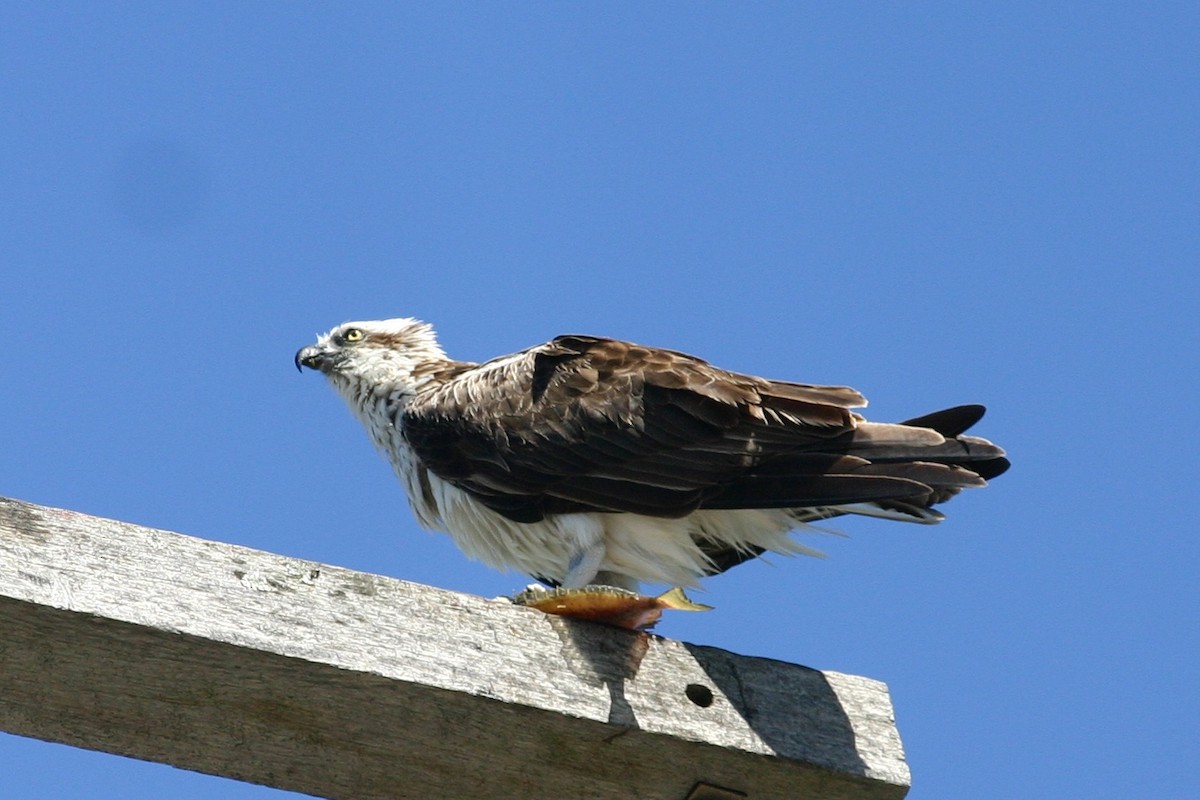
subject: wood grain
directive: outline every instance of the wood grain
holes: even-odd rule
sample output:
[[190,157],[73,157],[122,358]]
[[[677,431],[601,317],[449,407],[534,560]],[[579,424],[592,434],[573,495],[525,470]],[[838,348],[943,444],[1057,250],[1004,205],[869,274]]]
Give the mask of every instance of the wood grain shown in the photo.
[[910,781],[886,686],[870,680],[550,616],[497,599],[487,599],[58,509],[0,498],[0,730],[331,798],[636,798],[678,800],[712,791],[755,798],[903,798]]

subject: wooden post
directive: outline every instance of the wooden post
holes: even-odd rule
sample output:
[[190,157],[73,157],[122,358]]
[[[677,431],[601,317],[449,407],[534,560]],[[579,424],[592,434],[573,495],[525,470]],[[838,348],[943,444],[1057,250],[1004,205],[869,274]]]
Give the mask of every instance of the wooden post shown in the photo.
[[878,682],[555,617],[510,604],[105,519],[0,498],[0,730],[330,798],[715,798],[903,798],[910,780],[886,687]]

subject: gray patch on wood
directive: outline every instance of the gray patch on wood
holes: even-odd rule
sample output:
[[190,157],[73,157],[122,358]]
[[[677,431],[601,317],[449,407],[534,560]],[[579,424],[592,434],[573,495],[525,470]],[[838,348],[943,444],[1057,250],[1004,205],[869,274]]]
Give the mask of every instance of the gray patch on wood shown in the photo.
[[[320,796],[355,799],[440,796],[681,799],[700,783],[753,797],[902,798],[910,781],[886,688],[875,681],[549,616],[528,608],[129,524],[0,498],[0,729]],[[711,689],[709,706],[688,698],[687,686]]]

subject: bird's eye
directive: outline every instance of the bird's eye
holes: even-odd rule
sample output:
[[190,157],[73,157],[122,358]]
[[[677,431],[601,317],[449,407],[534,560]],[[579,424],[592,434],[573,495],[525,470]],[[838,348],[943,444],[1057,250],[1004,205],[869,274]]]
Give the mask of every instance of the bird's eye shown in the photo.
[[361,329],[353,328],[349,328],[343,332],[342,337],[346,342],[358,342],[364,338],[364,333]]

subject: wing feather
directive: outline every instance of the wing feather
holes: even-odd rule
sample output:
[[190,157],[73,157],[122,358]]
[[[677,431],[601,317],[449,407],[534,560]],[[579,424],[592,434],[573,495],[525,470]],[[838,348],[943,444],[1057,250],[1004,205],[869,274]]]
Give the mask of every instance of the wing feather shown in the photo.
[[982,415],[982,406],[962,406],[897,424],[870,423],[849,410],[867,403],[855,389],[773,381],[722,370],[693,356],[609,339],[574,335],[472,368],[448,371],[444,380],[417,394],[403,413],[400,427],[425,467],[511,519],[529,523],[551,513],[586,510],[680,517],[698,509],[775,508],[810,509],[815,516],[834,516],[827,507],[875,502],[888,514],[923,509],[1004,470],[1003,451],[986,440],[960,435]]

